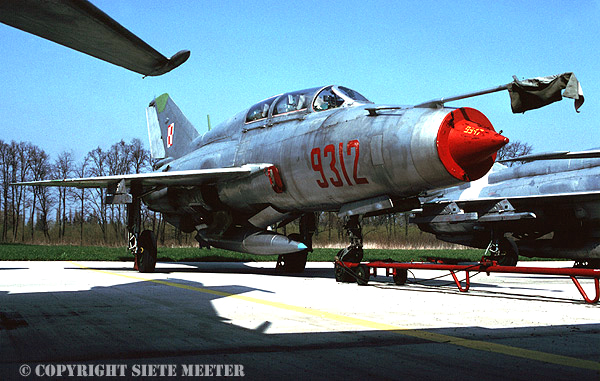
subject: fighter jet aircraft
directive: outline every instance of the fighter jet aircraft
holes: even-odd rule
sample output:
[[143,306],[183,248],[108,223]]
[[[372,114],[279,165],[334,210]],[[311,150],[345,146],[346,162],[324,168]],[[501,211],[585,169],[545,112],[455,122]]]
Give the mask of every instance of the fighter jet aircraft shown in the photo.
[[530,257],[575,259],[577,266],[600,267],[600,162],[598,150],[576,152],[560,152],[523,156],[510,161],[531,161],[519,166],[509,167],[496,163],[490,172],[477,181],[431,193],[424,197],[422,209],[416,212],[412,220],[423,230],[435,234],[440,240],[491,250],[490,255],[506,265],[516,265],[519,255]]
[[[255,254],[288,254],[281,259],[287,271],[299,271],[304,268],[315,225],[315,211],[338,211],[343,216],[350,216],[347,227],[355,238],[348,250],[357,259],[363,256],[358,216],[383,210],[404,210],[415,207],[420,192],[475,179],[486,173],[493,163],[496,151],[509,141],[497,133],[482,112],[469,108],[458,109],[375,105],[357,92],[342,86],[324,86],[278,95],[259,102],[201,136],[166,93],[154,99],[146,110],[152,158],[159,160],[154,173],[24,183],[20,185],[92,187],[107,187],[110,203],[127,203],[129,213],[130,249],[137,254],[140,271],[152,271],[155,265],[156,244],[151,231],[139,232],[139,212],[141,200],[152,210],[161,212],[169,222],[186,232],[196,231],[198,240],[216,247]],[[267,230],[268,226],[288,223],[300,217],[300,235],[288,237]]]
[[[151,231],[140,232],[139,211],[142,200],[152,210],[161,212],[169,222],[186,232],[196,232],[199,242],[221,248],[255,254],[281,254],[280,261],[284,269],[291,272],[303,271],[315,228],[315,211],[335,211],[347,219],[346,228],[351,244],[339,254],[346,261],[359,261],[362,257],[362,238],[359,216],[413,209],[419,205],[418,196],[424,192],[478,179],[486,174],[494,163],[496,151],[507,143],[508,139],[496,133],[488,118],[473,108],[445,108],[442,99],[413,106],[395,106],[374,104],[359,93],[346,87],[330,85],[291,92],[268,98],[239,113],[201,136],[166,93],[151,101],[146,111],[152,158],[157,161],[154,173],[20,183],[22,185],[92,187],[107,187],[109,195],[106,202],[127,204],[130,247],[140,271],[154,271],[157,245]],[[283,225],[300,218],[300,234],[287,237],[268,230],[271,225]],[[445,99],[461,99],[482,92]],[[564,75],[551,80],[564,80]]]
[[[155,236],[151,231],[140,231],[140,208],[142,200],[152,210],[161,212],[168,221],[185,232],[197,232],[196,237],[201,244],[255,254],[280,254],[279,264],[288,272],[303,271],[315,228],[315,211],[336,211],[345,218],[351,244],[338,255],[346,261],[360,261],[362,254],[360,216],[412,209],[420,203],[418,197],[422,192],[480,178],[492,167],[498,150],[509,141],[495,131],[491,123],[481,112],[471,108],[445,108],[446,102],[506,89],[510,91],[513,113],[536,108],[568,96],[581,103],[579,84],[571,72],[560,76],[514,82],[491,89],[422,103],[415,106],[395,106],[374,104],[359,93],[346,87],[330,85],[291,92],[268,98],[239,113],[201,136],[166,93],[150,102],[146,111],[152,158],[157,160],[154,173],[26,182],[17,185],[48,186],[107,187],[107,203],[127,204],[129,248],[136,260],[136,267],[143,272],[154,272],[157,252]],[[159,75],[179,65],[190,55],[181,51],[168,60],[87,1],[25,1],[0,2],[0,21],[146,75]],[[282,226],[300,218],[300,233],[287,237],[266,229],[273,225]],[[536,88],[532,98],[530,87]],[[109,42],[106,47],[97,41]]]

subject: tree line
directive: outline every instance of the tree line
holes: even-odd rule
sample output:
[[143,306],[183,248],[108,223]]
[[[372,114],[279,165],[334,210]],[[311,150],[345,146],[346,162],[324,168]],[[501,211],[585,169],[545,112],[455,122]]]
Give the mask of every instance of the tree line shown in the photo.
[[[152,164],[149,152],[139,139],[133,139],[128,143],[122,140],[106,148],[97,147],[89,152],[81,159],[76,159],[71,151],[63,151],[53,159],[41,148],[29,142],[5,142],[0,139],[0,169],[1,173],[0,220],[1,229],[0,242],[50,244],[102,245],[121,246],[125,244],[126,230],[126,208],[122,205],[105,204],[106,188],[82,189],[63,187],[15,186],[11,183],[78,177],[89,177],[151,172]],[[364,219],[363,224],[365,242],[376,242],[383,247],[412,246],[431,246],[442,245],[434,238],[419,231],[408,223],[408,213],[396,213]],[[193,234],[186,234],[166,223],[160,213],[153,212],[142,205],[142,228],[155,231],[160,244],[179,245],[196,245]],[[334,212],[320,213],[318,220],[318,230],[314,238],[317,246],[347,246],[343,223]],[[515,142],[506,146],[499,154],[499,158],[508,158],[530,153],[532,149],[531,145]],[[293,223],[285,229],[288,234],[297,229],[297,224]]]
[[[54,160],[41,148],[29,142],[5,142],[0,139],[0,169],[1,173],[0,222],[2,226],[0,240],[4,242],[55,243],[89,243],[116,244],[116,238],[121,245],[126,231],[126,218],[124,205],[110,205],[105,203],[106,190],[102,188],[81,189],[62,187],[15,186],[11,183],[77,177],[89,177],[138,173],[150,170],[151,166],[149,153],[139,139],[133,139],[128,144],[122,140],[105,149],[99,147],[89,152],[80,160],[76,160],[72,152],[62,151]],[[156,226],[163,221],[161,217],[144,208],[143,215],[144,224],[152,224]]]

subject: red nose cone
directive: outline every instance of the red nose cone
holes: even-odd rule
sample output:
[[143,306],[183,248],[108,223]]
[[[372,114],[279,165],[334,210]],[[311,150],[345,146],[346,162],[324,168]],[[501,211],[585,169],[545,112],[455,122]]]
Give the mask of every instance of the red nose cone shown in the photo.
[[460,108],[449,113],[445,118],[439,128],[437,139],[437,146],[440,159],[450,174],[460,180],[471,181],[480,178],[488,172],[495,160],[497,150],[501,148],[508,143],[508,139],[497,133],[487,118],[480,112],[471,108]]

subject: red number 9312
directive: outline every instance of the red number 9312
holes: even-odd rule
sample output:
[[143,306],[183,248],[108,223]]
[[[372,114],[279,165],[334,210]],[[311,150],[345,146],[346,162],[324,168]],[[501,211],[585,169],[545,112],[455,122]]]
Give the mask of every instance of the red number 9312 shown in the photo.
[[[358,176],[358,164],[360,152],[360,145],[358,140],[351,140],[344,145],[341,141],[338,145],[330,144],[324,147],[322,151],[320,147],[313,148],[311,152],[311,162],[313,170],[320,174],[321,179],[316,180],[318,185],[322,188],[328,188],[330,183],[335,187],[342,187],[344,184],[344,179],[347,185],[352,186],[355,184],[368,184],[368,179]],[[346,168],[345,157],[353,158],[352,181],[349,176]],[[323,161],[328,162],[328,168],[324,170]],[[331,177],[327,177],[326,170]]]

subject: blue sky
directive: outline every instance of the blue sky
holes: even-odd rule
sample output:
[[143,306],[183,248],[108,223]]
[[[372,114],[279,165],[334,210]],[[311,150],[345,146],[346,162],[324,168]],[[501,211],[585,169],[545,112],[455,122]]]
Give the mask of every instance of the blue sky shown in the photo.
[[167,91],[200,132],[207,129],[207,113],[211,116],[213,126],[264,98],[283,92],[330,84],[339,84],[355,89],[376,103],[407,105],[510,83],[513,74],[522,79],[573,71],[581,82],[586,101],[579,114],[575,113],[572,100],[567,100],[524,114],[511,114],[508,94],[504,92],[453,102],[449,106],[467,106],[479,109],[509,138],[532,144],[536,153],[554,150],[580,150],[600,146],[596,120],[600,114],[600,72],[598,63],[600,16],[598,1],[339,1],[305,1],[301,2],[269,1],[136,1],[92,0],[94,4],[167,57],[182,49],[192,50],[190,60],[164,76],[147,78],[0,23],[0,84],[0,115],[3,119],[0,140],[30,141],[44,149],[54,158],[62,151],[72,151],[78,160],[95,147],[107,148],[113,143],[138,137],[147,145],[145,108],[154,97]]

